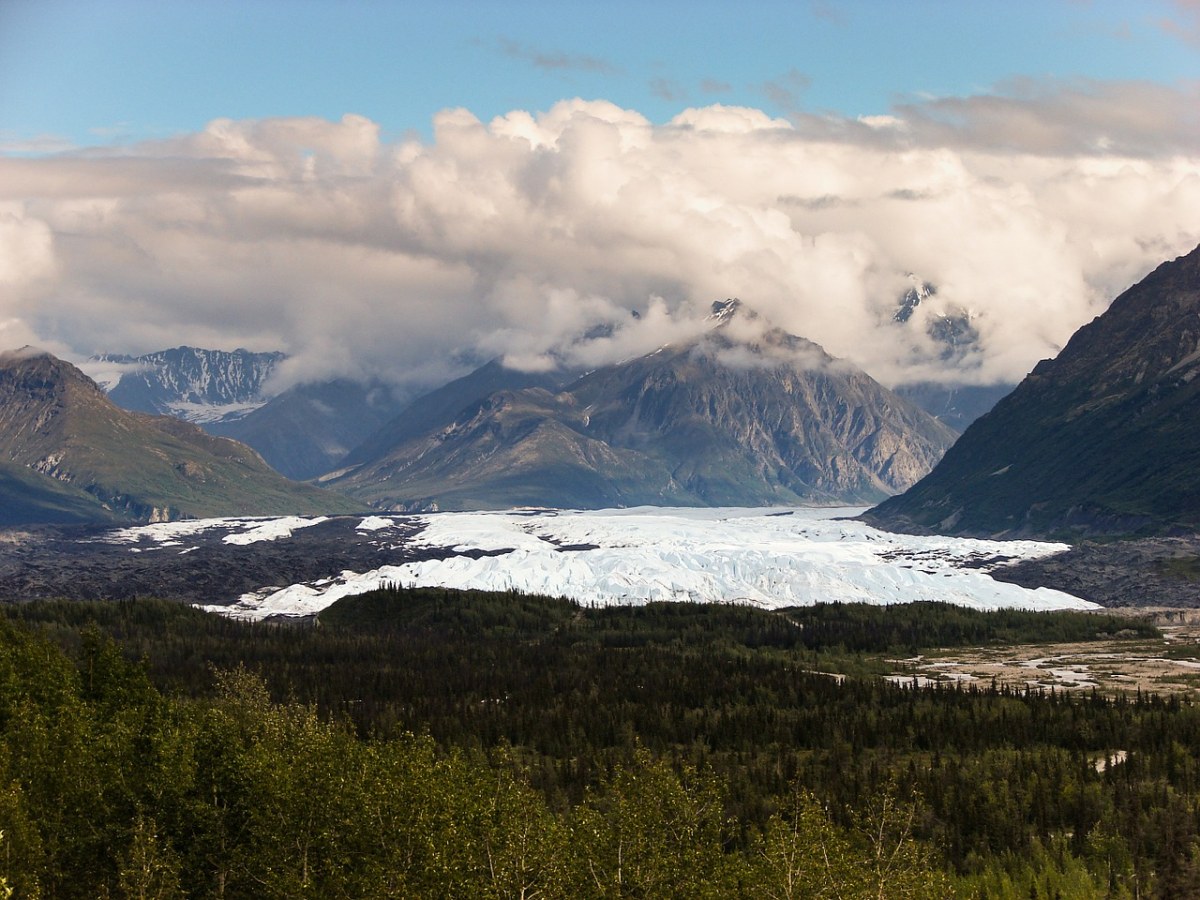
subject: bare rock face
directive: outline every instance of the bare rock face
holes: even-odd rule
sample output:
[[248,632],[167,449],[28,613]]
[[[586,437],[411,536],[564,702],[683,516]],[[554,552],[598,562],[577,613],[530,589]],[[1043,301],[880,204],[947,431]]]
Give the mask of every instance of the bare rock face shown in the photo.
[[556,392],[542,388],[498,392],[466,405],[446,421],[387,447],[375,442],[374,455],[351,454],[353,464],[327,480],[330,485],[376,505],[406,509],[492,507],[527,505],[590,507],[642,505],[753,505],[870,502],[905,488],[930,469],[953,440],[955,432],[848,364],[831,357],[815,344],[771,327],[735,301],[715,304],[710,330],[697,341],[664,347],[646,356],[591,372]]
[[936,531],[948,534],[1063,537],[1161,535],[1200,531],[1200,247],[1185,256],[1163,265],[1115,299],[1107,311],[1077,332],[1056,359],[1042,361],[1009,396],[969,427],[934,470],[910,490],[879,505],[867,515],[868,521],[898,530]]

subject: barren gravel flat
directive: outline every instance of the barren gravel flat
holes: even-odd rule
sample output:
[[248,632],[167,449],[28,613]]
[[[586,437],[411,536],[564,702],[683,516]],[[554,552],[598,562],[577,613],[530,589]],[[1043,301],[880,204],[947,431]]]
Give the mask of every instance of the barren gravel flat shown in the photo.
[[1200,613],[1126,608],[1117,612],[1151,616],[1162,629],[1164,639],[1141,641],[1121,640],[1074,643],[1001,646],[931,652],[918,657],[892,660],[895,672],[890,678],[900,683],[934,683],[990,686],[993,682],[1022,690],[1027,688],[1063,691],[1098,690],[1105,694],[1146,692],[1165,693],[1191,693],[1200,687]]

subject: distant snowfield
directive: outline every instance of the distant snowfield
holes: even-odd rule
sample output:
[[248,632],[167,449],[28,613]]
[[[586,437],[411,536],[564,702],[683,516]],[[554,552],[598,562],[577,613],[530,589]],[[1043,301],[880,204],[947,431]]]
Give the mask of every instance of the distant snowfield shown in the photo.
[[[1067,550],[1067,545],[1026,541],[1003,542],[890,534],[847,519],[862,509],[687,509],[642,507],[628,510],[446,513],[415,517],[426,529],[414,539],[417,545],[461,553],[482,551],[496,554],[477,558],[462,555],[384,567],[361,573],[333,573],[322,581],[244,594],[234,604],[204,608],[241,619],[312,615],[341,598],[390,584],[488,590],[511,590],[567,597],[589,604],[640,604],[653,601],[741,602],[769,609],[826,602],[900,603],[937,600],[975,608],[1092,609],[1097,605],[1045,587],[1033,590],[993,580],[986,572],[1001,562],[1039,557]],[[414,517],[374,516],[364,519],[359,528],[381,534]]]

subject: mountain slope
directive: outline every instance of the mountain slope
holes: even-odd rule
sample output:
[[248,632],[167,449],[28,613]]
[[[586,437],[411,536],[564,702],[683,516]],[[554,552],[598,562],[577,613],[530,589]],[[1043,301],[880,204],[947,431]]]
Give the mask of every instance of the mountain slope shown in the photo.
[[83,491],[15,463],[0,460],[0,527],[37,523],[48,524],[75,524],[122,521],[119,516],[99,505],[97,499]]
[[1165,533],[1200,528],[1200,247],[1185,256],[1163,265],[1115,299],[1108,311],[1078,331],[1056,359],[1041,362],[1025,380],[989,413],[974,423],[929,475],[904,494],[884,502],[868,514],[868,520],[896,530],[932,530],[955,534],[1017,534],[1040,535]]
[[512,391],[535,387],[557,389],[569,379],[561,372],[527,373],[505,367],[500,360],[493,360],[469,373],[419,397],[401,411],[345,456],[343,466],[355,466],[387,453],[390,449],[434,429],[447,426],[468,406],[495,392],[505,390]]
[[873,500],[909,485],[928,469],[954,438],[952,431],[847,364],[832,359],[815,345],[758,323],[751,326],[752,340],[734,335],[755,318],[732,302],[717,305],[713,328],[702,339],[589,373],[556,394],[542,388],[496,392],[468,406],[451,420],[402,441],[358,463],[325,479],[329,485],[379,506],[440,509],[534,505],[590,507],[649,504],[688,505],[750,505]]
[[[30,349],[0,354],[0,457],[11,467],[29,470],[6,481],[14,501],[23,495],[32,515],[55,499],[43,496],[49,489],[68,503],[72,515],[86,512],[85,495],[94,498],[96,519],[158,520],[191,517],[355,511],[356,503],[285,479],[270,470],[251,449],[232,441],[207,435],[197,427],[174,418],[151,416],[122,410],[109,401],[100,388],[75,367],[48,354]],[[53,489],[28,474],[40,474],[56,483]]]
[[980,385],[927,382],[912,382],[894,387],[894,392],[915,404],[961,434],[975,420],[989,411],[1014,388],[1013,384]]

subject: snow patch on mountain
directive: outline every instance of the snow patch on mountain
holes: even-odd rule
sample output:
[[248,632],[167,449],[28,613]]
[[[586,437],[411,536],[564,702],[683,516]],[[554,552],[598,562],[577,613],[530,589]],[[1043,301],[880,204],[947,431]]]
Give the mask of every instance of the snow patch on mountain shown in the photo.
[[223,403],[198,403],[182,402],[166,404],[167,414],[200,425],[242,418],[249,413],[262,407],[269,401],[265,398],[254,401]]
[[[456,555],[375,569],[364,573],[345,571],[314,582],[247,593],[231,606],[208,606],[209,610],[244,619],[312,615],[341,598],[389,585],[520,591],[569,597],[586,603],[635,604],[658,601],[740,602],[773,608],[828,602],[906,603],[921,600],[949,602],[974,608],[1091,609],[1096,605],[1064,593],[1042,588],[1032,590],[993,580],[986,571],[1002,562],[1039,557],[1067,550],[1067,545],[1026,541],[1003,542],[890,534],[845,518],[861,509],[670,509],[643,507],[628,510],[447,513],[418,517],[426,528],[415,540],[422,546],[459,554],[484,551],[485,556]],[[375,517],[362,523],[384,531],[389,526]]]

